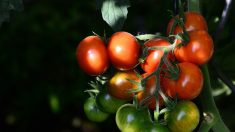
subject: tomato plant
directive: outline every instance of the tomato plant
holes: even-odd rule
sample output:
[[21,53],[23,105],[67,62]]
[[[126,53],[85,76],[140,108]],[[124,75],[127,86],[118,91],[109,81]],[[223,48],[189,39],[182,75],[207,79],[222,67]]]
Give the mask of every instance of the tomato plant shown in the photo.
[[178,47],[175,48],[174,53],[177,60],[181,62],[189,62],[200,65],[207,63],[212,56],[214,51],[214,46],[213,41],[209,34],[205,31],[199,30],[201,31],[193,31],[189,32],[189,37],[190,41],[185,45]]
[[[162,50],[150,50],[149,49],[148,54],[146,58],[142,64],[141,62],[141,67],[144,71],[148,73],[152,73],[153,71],[157,69],[161,59],[164,53],[164,51]],[[161,39],[151,39],[146,42],[145,42],[144,46],[146,47],[159,46],[169,46],[170,44],[167,40]]]
[[88,98],[84,104],[84,111],[88,119],[95,122],[101,122],[107,119],[108,117],[110,115],[102,111],[97,107],[96,102],[94,98],[90,97],[91,98]]
[[127,32],[123,32],[117,32],[112,35],[109,40],[108,45],[108,54],[112,64],[113,64],[113,66],[119,70],[125,71],[128,70],[132,69],[137,65],[139,57],[140,47],[135,37],[129,33]]
[[126,103],[126,101],[118,99],[112,96],[105,90],[106,91],[101,91],[96,97],[96,103],[99,109],[105,112],[110,113],[115,113],[118,109],[121,106]]
[[108,90],[109,94],[119,99],[128,100],[133,99],[131,98],[135,95],[133,93],[129,93],[130,90],[133,89],[137,88],[137,86],[136,85],[132,83],[128,80],[126,79],[134,80],[138,81],[138,78],[135,72],[133,71],[120,71],[116,73],[115,74],[109,81],[108,84]]
[[176,105],[166,116],[167,125],[169,129],[173,132],[191,132],[196,128],[199,123],[200,115],[198,107],[191,101],[181,101],[176,104]]
[[[184,24],[186,31],[190,31],[203,30],[207,31],[208,30],[206,21],[205,21],[204,17],[200,14],[196,12],[185,12],[184,14],[185,18],[184,20]],[[174,19],[173,17],[169,22],[167,28],[167,34],[169,34],[175,20]],[[173,34],[175,34],[179,33],[183,31],[181,27],[178,24],[175,28],[175,31],[174,29]],[[179,15],[177,15],[176,18],[179,18]]]
[[176,97],[180,99],[193,99],[199,95],[201,91],[203,84],[203,76],[201,71],[199,67],[196,65],[192,63],[186,62],[182,62],[184,63],[179,63],[178,65],[180,72],[177,79],[175,80],[174,80],[170,78],[162,78],[162,87],[166,94],[171,97]]
[[90,75],[99,75],[105,72],[107,69],[109,65],[108,55],[107,54],[107,50],[105,46],[105,44],[102,39],[97,36],[88,36],[79,43],[77,47],[76,53],[77,61],[81,69]]
[[[102,15],[107,23],[118,32],[113,33],[108,40],[107,53],[109,59],[113,67],[105,74],[96,77],[96,82],[103,78],[106,79],[102,85],[107,87],[107,91],[99,88],[86,91],[95,93],[96,101],[96,106],[101,110],[108,113],[116,113],[116,123],[119,129],[124,132],[132,132],[167,131],[180,132],[189,132],[194,130],[199,124],[199,110],[195,104],[191,100],[196,98],[201,93],[203,85],[206,87],[210,86],[207,75],[204,83],[204,76],[199,66],[206,64],[211,58],[214,51],[214,46],[213,41],[207,31],[207,25],[203,16],[199,13],[189,11],[193,8],[188,8],[189,12],[184,12],[183,6],[179,7],[179,15],[171,19],[167,28],[167,34],[171,32],[169,36],[165,37],[158,34],[139,34],[136,36],[124,31],[120,31],[121,22],[125,16],[129,3],[115,1],[110,1],[102,5]],[[104,7],[122,12],[119,17],[109,12]],[[117,23],[110,19],[120,17]],[[126,104],[127,101],[133,101],[133,104]],[[121,8],[112,7],[121,4]],[[140,70],[141,75],[135,71],[136,69]],[[207,125],[203,119],[202,125]],[[162,114],[165,114],[165,121],[163,118]],[[168,125],[167,129],[163,124]],[[202,94],[204,97],[205,90]]]

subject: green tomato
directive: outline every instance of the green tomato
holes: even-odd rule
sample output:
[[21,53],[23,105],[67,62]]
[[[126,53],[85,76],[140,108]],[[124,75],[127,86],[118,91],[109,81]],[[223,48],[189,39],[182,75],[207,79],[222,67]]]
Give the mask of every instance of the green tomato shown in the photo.
[[156,123],[144,123],[146,124],[142,125],[144,127],[141,127],[139,132],[170,132],[168,128],[166,126]]
[[136,109],[134,105],[132,104],[123,104],[118,110],[116,114],[116,123],[119,129],[123,132],[137,132],[141,129],[139,128],[142,127],[147,123],[152,123],[150,118],[150,114],[148,110],[146,109]]
[[173,132],[192,132],[197,126],[199,124],[200,116],[199,110],[197,106],[191,101],[188,101],[184,100],[186,101],[181,101],[177,103],[174,109],[168,113],[166,117],[168,128]]
[[107,91],[102,91],[104,92],[99,93],[96,98],[96,102],[99,109],[100,107],[100,111],[101,110],[108,113],[115,113],[118,109],[121,106],[127,102],[125,100],[121,100],[114,97],[110,95]]
[[90,97],[91,98],[88,98],[84,104],[84,111],[88,119],[95,122],[101,122],[107,119],[109,115],[109,114],[106,113],[100,110],[97,106],[94,98]]

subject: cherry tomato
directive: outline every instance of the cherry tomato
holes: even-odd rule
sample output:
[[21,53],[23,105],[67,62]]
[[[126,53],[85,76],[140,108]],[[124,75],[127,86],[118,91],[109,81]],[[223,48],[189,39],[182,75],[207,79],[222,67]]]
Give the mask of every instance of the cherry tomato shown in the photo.
[[94,98],[91,97],[87,99],[84,104],[84,111],[88,119],[95,122],[102,122],[108,118],[109,114],[106,113],[100,110],[97,106]]
[[109,41],[108,44],[108,54],[113,65],[113,66],[119,70],[125,71],[128,70],[132,69],[137,65],[139,57],[140,47],[135,37],[129,33],[125,32],[116,32],[111,36]]
[[[137,95],[138,102],[141,103],[141,101],[142,101],[147,98],[150,97],[146,102],[145,105],[148,106],[149,109],[154,110],[156,109],[156,98],[154,94],[155,94],[156,90],[156,76],[153,76],[149,78],[146,82],[144,91],[139,92]],[[163,101],[160,95],[158,97],[159,99],[159,103],[161,107],[163,103],[162,101]],[[145,77],[149,74],[143,74],[145,75],[141,75],[144,77]]]
[[128,100],[133,99],[131,98],[135,95],[133,94],[128,92],[132,89],[137,88],[137,86],[132,83],[128,80],[126,79],[134,80],[138,81],[138,78],[135,72],[133,71],[120,71],[116,73],[115,74],[109,81],[108,84],[108,90],[109,94],[119,99]]
[[204,64],[209,61],[209,60],[212,56],[214,51],[214,46],[213,41],[209,34],[205,31],[201,31],[193,31],[189,32],[189,37],[190,41],[184,46],[179,47],[175,48],[174,53],[177,60],[181,62],[190,62],[195,64],[200,65]]
[[96,98],[96,103],[99,109],[107,113],[115,113],[118,109],[121,106],[126,103],[126,101],[118,99],[112,96],[106,91],[103,91],[97,95]]
[[[151,73],[157,69],[162,57],[164,53],[164,51],[162,50],[151,50],[147,52],[149,53],[148,54],[144,62],[142,64],[141,62],[141,67],[145,72],[150,73]],[[169,46],[170,44],[169,42],[163,39],[153,39],[146,41],[144,45],[145,47],[160,46]]]
[[146,124],[142,124],[141,128],[140,126],[139,132],[170,132],[168,128],[165,126],[160,124],[154,123],[144,123]]
[[[185,19],[184,23],[185,25],[186,31],[190,31],[203,30],[207,31],[208,30],[207,25],[207,24],[204,18],[200,13],[194,12],[185,12]],[[169,34],[174,22],[174,21],[173,17],[168,24],[167,30],[167,34]],[[182,28],[181,27],[177,25],[174,30],[173,34],[178,34],[176,33],[182,32]],[[177,18],[180,16],[176,16]]]
[[191,101],[181,101],[176,104],[176,106],[172,109],[174,110],[170,111],[166,117],[167,125],[169,129],[173,132],[192,132],[197,126],[199,124],[200,116],[199,110],[197,106]]
[[118,109],[118,110],[116,114],[115,120],[116,118],[116,123],[119,129],[123,132],[138,132],[140,127],[144,125],[143,124],[147,123],[148,124],[152,123],[150,118],[150,114],[147,109],[136,109],[134,105],[132,104],[126,104],[122,106]]
[[107,50],[103,41],[97,36],[89,36],[87,37],[81,41],[77,47],[76,52],[77,61],[81,69],[85,72],[90,75],[99,75],[105,72],[107,69],[109,65],[108,55],[107,54]]
[[173,97],[177,97],[180,99],[189,99],[189,100],[193,99],[199,95],[203,86],[203,76],[201,71],[199,67],[196,65],[192,63],[186,62],[182,62],[184,63],[179,63],[178,66],[180,70],[180,72],[178,78],[175,80],[174,80],[167,78],[162,78],[162,87],[164,91],[168,96]]

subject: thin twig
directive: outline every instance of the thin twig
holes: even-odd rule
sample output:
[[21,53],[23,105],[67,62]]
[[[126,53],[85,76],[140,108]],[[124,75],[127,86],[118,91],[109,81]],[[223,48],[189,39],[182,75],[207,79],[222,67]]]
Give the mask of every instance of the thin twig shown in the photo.
[[213,35],[214,40],[217,41],[218,40],[222,30],[224,29],[225,23],[226,23],[232,6],[232,0],[226,0],[226,3],[222,13],[220,21],[215,33]]
[[[232,5],[232,0],[226,0],[226,3],[221,16],[221,19],[215,33],[213,34],[213,38],[215,43],[218,42],[219,38],[219,35],[220,37],[222,31],[224,28],[225,24],[227,21]],[[218,65],[214,59],[213,57],[209,63],[215,71],[218,76],[235,94],[235,86],[230,78],[226,76],[224,72],[223,73],[221,69]]]

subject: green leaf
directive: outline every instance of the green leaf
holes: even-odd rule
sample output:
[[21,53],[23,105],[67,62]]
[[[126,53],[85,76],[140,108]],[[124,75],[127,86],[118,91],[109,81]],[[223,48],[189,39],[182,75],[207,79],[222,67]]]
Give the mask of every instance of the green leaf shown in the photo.
[[1,0],[0,3],[0,27],[2,23],[6,21],[9,21],[11,11],[22,11],[23,9],[23,4],[22,0]]
[[114,31],[118,31],[122,29],[125,19],[126,21],[128,11],[127,8],[131,6],[130,5],[129,0],[104,0],[102,4],[101,11],[103,19],[103,20],[107,22],[108,24]]

